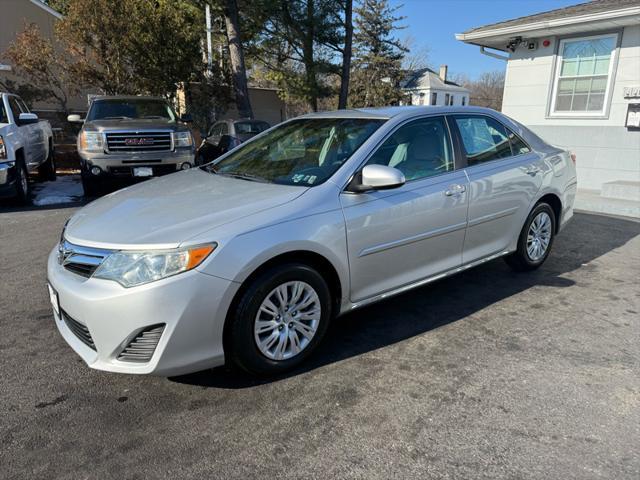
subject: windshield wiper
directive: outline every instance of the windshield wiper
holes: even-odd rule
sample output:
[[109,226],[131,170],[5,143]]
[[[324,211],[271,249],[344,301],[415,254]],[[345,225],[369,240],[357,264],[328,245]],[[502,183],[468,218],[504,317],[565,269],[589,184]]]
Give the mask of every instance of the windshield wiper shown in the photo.
[[147,115],[149,116],[144,116],[141,118],[146,119],[165,119],[168,117],[164,117],[160,115]]
[[263,177],[251,174],[239,172],[224,172],[218,171],[214,173],[217,173],[223,175],[229,176],[235,178],[251,181],[267,183],[271,183],[270,180]]
[[101,119],[105,120],[112,119],[117,120],[132,119],[131,117],[123,116],[107,116],[109,117],[104,117]]

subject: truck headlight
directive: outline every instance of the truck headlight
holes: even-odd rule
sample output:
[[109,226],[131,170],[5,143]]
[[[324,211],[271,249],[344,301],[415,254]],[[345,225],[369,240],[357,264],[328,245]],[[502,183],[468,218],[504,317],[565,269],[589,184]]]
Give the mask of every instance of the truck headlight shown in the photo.
[[118,251],[113,253],[106,258],[94,273],[92,277],[116,281],[126,288],[144,284],[165,278],[194,269],[205,260],[212,251],[216,248],[217,244],[213,243],[208,245],[161,251]]
[[0,160],[5,160],[8,158],[7,151],[4,141],[2,136],[0,136]]
[[193,144],[193,139],[191,134],[188,130],[183,132],[174,132],[174,143],[175,147],[191,147]]
[[103,137],[102,133],[94,132],[86,132],[84,131],[80,134],[78,143],[80,151],[86,151],[101,152],[104,150]]

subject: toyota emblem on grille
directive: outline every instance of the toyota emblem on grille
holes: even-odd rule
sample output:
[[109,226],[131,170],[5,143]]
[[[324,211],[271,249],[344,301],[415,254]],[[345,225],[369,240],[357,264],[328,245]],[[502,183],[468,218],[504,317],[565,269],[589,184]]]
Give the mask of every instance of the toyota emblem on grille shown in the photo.
[[139,138],[126,138],[124,141],[125,145],[130,146],[141,146],[151,145],[155,144],[153,138],[141,137]]

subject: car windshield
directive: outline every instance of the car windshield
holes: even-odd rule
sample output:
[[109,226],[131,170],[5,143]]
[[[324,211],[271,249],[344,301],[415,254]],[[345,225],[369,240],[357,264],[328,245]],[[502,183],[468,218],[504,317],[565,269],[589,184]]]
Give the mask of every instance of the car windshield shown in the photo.
[[162,100],[154,99],[144,99],[113,99],[94,101],[88,114],[87,121],[110,119],[163,119],[171,121],[176,121],[176,115],[168,104]]
[[259,137],[227,156],[204,167],[215,173],[251,180],[290,185],[315,186],[330,178],[340,167],[386,120],[357,118],[312,118],[295,120],[284,124]]
[[265,122],[259,121],[240,121],[235,123],[235,129],[238,134],[257,134],[263,132],[269,128],[269,124]]

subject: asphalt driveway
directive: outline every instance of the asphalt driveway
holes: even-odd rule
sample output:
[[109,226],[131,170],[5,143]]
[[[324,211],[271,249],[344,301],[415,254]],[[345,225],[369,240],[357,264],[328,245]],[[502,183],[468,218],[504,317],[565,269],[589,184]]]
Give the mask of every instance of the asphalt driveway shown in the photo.
[[640,473],[640,222],[579,213],[559,239],[545,267],[532,274],[514,274],[500,260],[343,317],[333,324],[323,345],[303,369],[270,382],[257,382],[223,368],[173,379],[116,375],[89,370],[59,336],[52,318],[45,286],[45,260],[72,209],[0,210],[0,478],[134,479],[153,478],[486,478],[639,479]]

